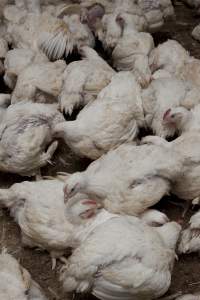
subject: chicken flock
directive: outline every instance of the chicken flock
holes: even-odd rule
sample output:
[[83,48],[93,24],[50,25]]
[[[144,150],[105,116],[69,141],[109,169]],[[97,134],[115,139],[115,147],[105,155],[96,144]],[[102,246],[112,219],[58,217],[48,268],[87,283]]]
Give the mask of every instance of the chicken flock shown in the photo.
[[[181,227],[182,219],[171,222],[165,214],[153,208],[164,196],[172,194],[181,199],[184,207],[183,219],[189,205],[200,205],[200,60],[193,57],[176,40],[169,40],[155,47],[152,33],[161,28],[166,19],[175,18],[174,9],[170,0],[70,0],[0,0],[0,74],[8,92],[0,95],[0,171],[30,177],[29,181],[22,181],[0,190],[0,208],[7,208],[20,229],[22,246],[41,249],[48,252],[52,260],[52,269],[59,268],[57,261],[61,261],[60,277],[67,300],[68,293],[90,293],[101,300],[147,300],[156,299],[199,300],[200,295],[172,295],[168,298],[160,298],[169,290],[174,263],[180,253],[200,252],[200,211],[192,216],[186,229]],[[3,247],[0,256],[0,299],[5,300],[48,300],[41,288],[32,278],[31,274]],[[77,156],[89,159],[90,163],[84,171],[72,173],[57,172],[51,176],[44,176],[42,167],[55,164],[54,156],[63,144],[66,152],[72,151]],[[198,14],[200,8],[200,1],[188,1],[187,4],[195,6]],[[151,135],[142,136],[142,132],[151,132]]]

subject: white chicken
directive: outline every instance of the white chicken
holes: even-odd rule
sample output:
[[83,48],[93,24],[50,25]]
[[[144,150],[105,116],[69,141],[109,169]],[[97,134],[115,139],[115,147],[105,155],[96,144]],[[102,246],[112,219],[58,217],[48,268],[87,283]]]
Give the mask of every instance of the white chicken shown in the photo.
[[62,86],[63,82],[63,74],[66,67],[66,63],[62,60],[57,60],[59,61],[52,62],[34,63],[26,67],[23,71],[19,73],[14,91],[13,91],[11,100],[13,104],[24,100],[28,101],[43,102],[58,102],[58,97],[61,91]]
[[69,258],[65,267],[63,267],[61,278],[63,285],[65,291],[83,293],[90,292],[99,299],[106,300],[111,299],[115,300],[120,299],[141,299],[146,300],[155,299],[164,294],[168,290],[171,280],[171,274],[175,257],[175,249],[181,227],[176,222],[171,222],[157,228],[153,228],[148,226],[136,217],[120,216],[109,213],[103,210],[94,219],[91,219],[91,229],[83,232],[81,241]]
[[68,54],[72,52],[74,48],[78,48],[84,45],[94,46],[94,38],[87,25],[81,23],[80,8],[72,5],[68,5],[59,7],[55,17],[51,12],[45,11],[40,14],[36,13],[29,13],[25,10],[19,8],[15,6],[7,6],[4,10],[4,16],[7,22],[8,29],[7,30],[11,37],[13,47],[20,48],[29,48],[37,51],[42,50],[47,55],[50,60],[54,60],[59,59],[65,55],[68,56]]
[[180,199],[185,200],[189,203],[191,202],[196,203],[196,201],[199,201],[200,189],[200,155],[199,151],[200,143],[200,138],[199,131],[193,130],[184,133],[179,137],[171,142],[167,142],[167,141],[157,136],[148,136],[143,139],[143,143],[153,144],[158,146],[158,145],[166,149],[170,149],[178,153],[180,160],[182,157],[182,166],[181,171],[174,181],[171,181],[171,192],[176,195]]
[[69,147],[78,155],[87,157],[91,159],[96,159],[111,149],[125,142],[131,141],[137,136],[139,127],[144,125],[144,117],[140,92],[140,87],[137,83],[134,76],[131,72],[120,72],[113,76],[110,84],[107,85],[99,94],[96,100],[84,107],[77,117],[76,121],[69,121],[56,125],[54,130],[55,136],[62,138]]
[[[0,203],[1,207],[7,207],[11,210],[11,214],[21,229],[22,243],[24,246],[33,247],[38,247],[49,251],[53,260],[53,267],[55,267],[55,259],[61,257],[65,252],[66,248],[71,246],[70,242],[70,238],[72,234],[72,226],[67,219],[67,214],[63,196],[63,182],[59,180],[41,180],[34,182],[24,182],[15,184],[8,189],[0,189]],[[72,215],[72,210],[69,211]]]
[[30,273],[26,269],[22,267],[14,257],[10,255],[4,250],[0,255],[0,298],[3,300],[47,300],[47,299],[40,287],[32,278]]
[[145,120],[148,127],[152,129],[153,133],[164,138],[168,136],[173,136],[176,130],[174,126],[167,126],[163,121],[166,112],[170,107],[172,110],[176,110],[176,107],[182,107],[187,109],[191,109],[196,105],[200,103],[200,88],[194,85],[189,82],[180,80],[176,78],[170,77],[169,78],[163,77],[152,81],[150,85],[146,89],[142,90],[142,97],[143,107],[145,115]]
[[163,70],[180,79],[190,82],[195,85],[199,87],[200,85],[200,60],[196,59],[189,54],[177,41],[173,40],[168,40],[166,43],[160,44],[157,48],[153,49],[149,57],[149,62],[152,73],[158,71]]
[[151,72],[149,67],[148,56],[150,52],[154,47],[154,42],[152,37],[150,34],[143,32],[138,32],[134,27],[129,24],[127,19],[123,14],[119,14],[115,20],[122,26],[123,32],[122,37],[119,39],[117,44],[112,53],[113,64],[116,69],[120,71],[132,71],[136,77],[141,86],[144,87],[148,85],[151,78]]
[[25,175],[32,176],[38,174],[39,169],[49,163],[51,163],[51,159],[57,147],[58,143],[57,141],[53,141],[52,128],[56,124],[64,120],[63,116],[56,110],[56,105],[31,103],[26,103],[22,102],[17,104],[9,106],[5,113],[5,115],[0,125],[0,171],[5,172],[17,173],[23,176]]
[[66,180],[66,184],[64,190],[66,200],[79,192],[87,194],[91,199],[95,199],[100,203],[108,210],[114,213],[124,213],[132,215],[139,215],[156,203],[165,195],[170,191],[171,183],[179,176],[182,169],[182,159],[180,154],[169,148],[160,146],[148,145],[136,146],[132,144],[123,144],[116,149],[110,151],[106,154],[94,162],[83,172],[77,172],[73,174]]
[[80,51],[82,56],[82,60],[73,62],[68,65],[64,73],[63,77],[64,82],[61,93],[59,97],[60,107],[61,111],[69,114],[70,116],[76,106],[84,106],[90,102],[96,99],[101,90],[109,84],[115,72],[93,49],[85,46],[86,47],[82,47]]
[[40,53],[38,53],[30,49],[20,49],[14,48],[16,49],[9,50],[6,55],[5,58],[4,64],[5,70],[4,81],[7,86],[12,90],[13,90],[16,84],[17,78],[18,76],[25,68],[34,63],[39,64],[43,63],[48,62],[48,58],[44,55]]
[[200,212],[197,212],[191,217],[188,228],[182,231],[181,236],[180,242],[178,248],[178,249],[180,253],[184,253],[199,252],[200,250]]
[[190,131],[199,131],[200,129],[200,104],[196,106],[191,110],[189,110],[183,107],[178,107],[171,109],[171,108],[166,111],[163,117],[163,120],[164,126],[172,128],[180,134]]

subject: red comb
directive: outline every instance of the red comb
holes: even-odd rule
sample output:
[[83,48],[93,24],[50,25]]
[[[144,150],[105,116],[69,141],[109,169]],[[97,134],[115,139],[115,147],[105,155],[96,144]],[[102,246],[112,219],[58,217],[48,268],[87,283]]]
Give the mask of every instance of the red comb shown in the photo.
[[166,117],[170,114],[171,110],[172,109],[168,109],[164,114],[163,116],[163,120],[165,120]]

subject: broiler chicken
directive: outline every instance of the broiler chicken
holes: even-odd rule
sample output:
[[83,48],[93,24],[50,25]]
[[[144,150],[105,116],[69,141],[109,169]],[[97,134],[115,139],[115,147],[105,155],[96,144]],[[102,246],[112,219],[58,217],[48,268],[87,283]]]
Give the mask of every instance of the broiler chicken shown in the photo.
[[47,300],[47,299],[40,287],[32,278],[30,273],[26,269],[21,266],[15,258],[7,253],[4,249],[0,255],[0,298],[3,300]]
[[149,145],[136,146],[132,144],[125,144],[120,146],[116,149],[109,152],[94,162],[83,172],[77,172],[73,174],[66,180],[65,190],[65,198],[67,199],[79,192],[85,193],[92,199],[94,199],[103,205],[108,210],[114,213],[123,213],[133,215],[139,215],[147,209],[158,202],[165,195],[170,191],[171,183],[181,174],[182,168],[182,157],[173,150],[159,146]]
[[71,114],[74,108],[80,106],[84,106],[90,102],[96,99],[101,90],[109,84],[115,72],[94,50],[86,46],[81,48],[82,61],[75,61],[69,64],[66,69],[63,76],[64,83],[62,89],[59,99],[60,101],[60,107],[61,111],[67,113]]
[[180,242],[178,248],[178,249],[180,253],[184,253],[199,252],[200,250],[200,212],[197,212],[191,217],[188,228],[182,231],[181,236]]
[[25,101],[46,102],[57,102],[59,94],[60,94],[63,82],[63,74],[66,67],[66,63],[62,60],[52,62],[34,63],[26,67],[23,71],[19,73],[14,91],[13,91],[11,100],[12,104],[17,102],[27,100]]
[[[58,6],[56,16],[47,11],[41,12],[41,14],[28,12],[15,6],[7,6],[4,11],[4,16],[7,22],[8,29],[7,30],[11,37],[13,47],[20,48],[29,48],[38,51],[42,50],[50,60],[55,60],[59,59],[65,55],[66,56],[74,50],[74,48],[78,48],[83,45],[94,46],[94,39],[92,34],[87,25],[81,23],[80,7],[71,5],[63,6]],[[55,14],[56,7],[55,6],[54,12]]]
[[162,77],[164,78],[159,78],[152,81],[148,88],[142,90],[142,99],[143,107],[145,115],[145,120],[148,127],[152,129],[153,133],[157,135],[165,138],[171,136],[173,136],[176,130],[175,126],[168,126],[163,122],[163,118],[167,110],[170,108],[173,110],[177,107],[182,107],[186,109],[191,109],[196,105],[200,103],[200,88],[194,85],[189,82],[169,77],[170,78]]
[[174,130],[178,132],[180,134],[190,131],[199,131],[200,129],[200,104],[196,106],[191,110],[191,111],[183,107],[177,107],[172,109],[170,108],[166,111],[163,117],[163,120],[164,126],[174,128]]
[[127,22],[126,17],[122,14],[118,14],[116,21],[121,25],[123,29],[123,33],[112,53],[113,64],[116,69],[120,71],[132,71],[136,77],[141,86],[144,87],[148,85],[151,78],[151,72],[149,67],[148,56],[150,52],[154,47],[154,42],[152,37],[150,34],[143,32],[139,32],[132,26]]
[[106,300],[111,299],[115,300],[120,299],[137,299],[146,300],[155,299],[164,294],[168,290],[171,280],[171,274],[175,257],[175,247],[179,236],[180,226],[176,222],[171,222],[157,228],[152,228],[148,226],[136,217],[120,216],[109,213],[103,210],[95,217],[90,221],[90,228],[82,232],[82,238],[80,244],[76,247],[62,271],[61,278],[63,282],[63,287],[66,292],[72,292],[83,293],[90,292],[99,299]]
[[63,139],[68,146],[78,155],[87,157],[91,159],[96,159],[111,149],[123,143],[131,141],[137,136],[139,127],[144,126],[144,117],[140,92],[140,87],[137,83],[134,76],[131,72],[120,72],[113,76],[110,84],[107,85],[99,94],[96,100],[84,107],[77,117],[76,121],[67,121],[56,126],[54,130],[55,137],[59,137]]
[[11,210],[11,214],[21,229],[22,242],[24,246],[33,247],[38,247],[49,251],[53,259],[53,266],[55,266],[55,259],[61,257],[64,253],[67,247],[69,247],[70,236],[72,235],[72,226],[67,219],[66,207],[65,207],[63,195],[63,182],[59,180],[41,180],[34,182],[24,182],[15,184],[8,189],[0,189],[0,203],[1,207],[7,207]]
[[193,130],[184,133],[179,137],[171,142],[167,142],[167,141],[157,136],[148,136],[143,139],[143,143],[152,144],[163,147],[163,149],[170,149],[178,153],[180,159],[182,159],[182,166],[180,174],[174,179],[176,180],[171,181],[171,192],[177,196],[180,199],[195,203],[199,201],[200,191],[200,155],[199,151],[200,143],[200,136],[198,130]]
[[189,82],[199,87],[200,85],[200,60],[197,59],[189,55],[189,54],[177,41],[173,40],[168,40],[166,43],[160,44],[157,48],[153,49],[150,55],[149,60],[150,67],[153,74],[153,76],[157,76],[155,74],[161,70],[163,70],[175,77]]
[[5,113],[5,115],[0,125],[0,171],[5,172],[17,173],[23,176],[25,175],[32,176],[38,174],[39,169],[49,163],[51,163],[51,159],[57,147],[58,143],[57,141],[53,141],[52,128],[56,124],[64,120],[63,116],[56,110],[56,105],[19,102],[21,103],[9,106]]
[[38,53],[30,49],[19,49],[15,48],[7,52],[4,63],[5,72],[4,79],[5,84],[11,89],[13,90],[15,87],[17,80],[17,78],[22,71],[27,67],[31,65],[32,64],[38,64],[45,63],[49,62],[47,57],[41,53]]

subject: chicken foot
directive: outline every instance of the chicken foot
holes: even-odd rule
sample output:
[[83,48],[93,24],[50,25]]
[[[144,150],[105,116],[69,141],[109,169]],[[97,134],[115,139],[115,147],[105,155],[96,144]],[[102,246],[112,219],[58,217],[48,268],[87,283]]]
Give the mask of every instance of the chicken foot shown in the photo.
[[44,152],[41,156],[41,167],[46,165],[48,163],[52,165],[54,164],[51,161],[51,159],[55,152],[58,146],[58,141],[54,141],[48,148],[46,152]]

